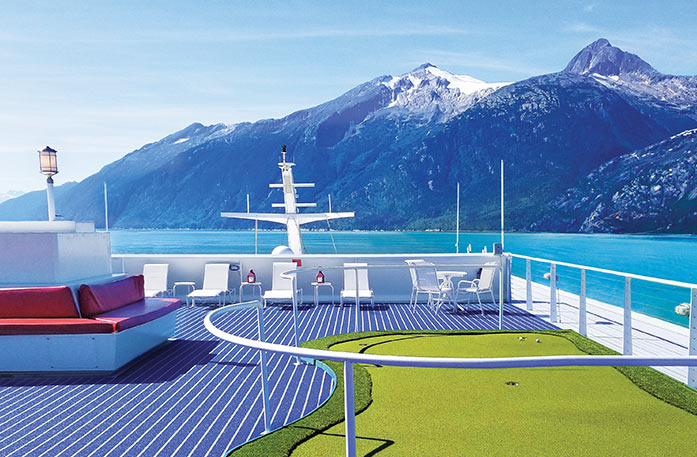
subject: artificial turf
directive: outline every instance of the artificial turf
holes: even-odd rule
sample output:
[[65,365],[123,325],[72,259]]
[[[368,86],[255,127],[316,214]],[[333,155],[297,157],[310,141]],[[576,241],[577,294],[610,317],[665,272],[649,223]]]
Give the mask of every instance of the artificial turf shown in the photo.
[[[643,455],[694,455],[694,443],[689,432],[697,423],[697,399],[696,392],[649,368],[580,367],[477,370],[360,366],[356,365],[356,381],[356,423],[358,455],[402,456],[421,455]],[[488,333],[468,333],[409,332],[360,335],[340,335],[308,343],[316,347],[329,347],[333,350],[379,354],[458,357],[492,357],[611,353],[607,349],[572,332]],[[304,419],[236,450],[233,455],[341,456],[345,452],[341,363],[332,363],[338,378],[337,390],[322,408]],[[679,406],[671,406],[659,397]]]

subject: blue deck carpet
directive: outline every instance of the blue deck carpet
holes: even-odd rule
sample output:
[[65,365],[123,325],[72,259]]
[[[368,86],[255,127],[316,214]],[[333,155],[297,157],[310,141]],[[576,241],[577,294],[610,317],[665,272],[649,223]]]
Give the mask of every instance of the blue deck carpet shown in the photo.
[[[218,340],[205,330],[202,322],[208,308],[194,308],[183,308],[178,311],[176,339],[158,348],[125,370],[111,376],[0,378],[0,456],[222,456],[228,450],[261,434],[263,428],[259,352]],[[270,355],[268,364],[272,423],[275,428],[296,420],[316,408],[331,392],[333,379],[322,370],[310,365],[295,365],[293,357]],[[436,313],[421,305],[414,313],[405,305],[362,305],[360,315],[364,330],[433,329],[494,329],[498,327],[498,309],[488,305],[484,317],[473,307],[470,312],[442,310]],[[316,306],[300,307],[299,324],[302,340],[354,331],[354,306],[323,305]],[[276,306],[265,309],[267,341],[288,344],[293,342],[292,309],[287,306]],[[215,322],[218,327],[240,336],[257,338],[256,313],[253,309],[228,313]],[[514,306],[506,305],[504,323],[506,329],[515,330],[555,329],[552,325]]]

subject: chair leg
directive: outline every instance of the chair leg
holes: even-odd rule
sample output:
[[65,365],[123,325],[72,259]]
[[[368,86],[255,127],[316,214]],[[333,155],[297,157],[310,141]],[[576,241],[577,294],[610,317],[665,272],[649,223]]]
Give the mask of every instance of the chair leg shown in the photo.
[[480,309],[480,310],[483,316],[484,314],[483,307],[481,301],[480,295],[478,291],[476,293]]
[[343,295],[340,294],[340,306],[343,306]]

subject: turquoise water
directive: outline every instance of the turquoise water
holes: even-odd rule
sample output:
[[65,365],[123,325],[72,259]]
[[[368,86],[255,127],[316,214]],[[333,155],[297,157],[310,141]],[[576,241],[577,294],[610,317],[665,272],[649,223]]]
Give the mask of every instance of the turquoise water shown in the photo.
[[[697,236],[683,236],[602,235],[517,233],[505,235],[505,251],[526,255],[656,277],[697,283]],[[113,253],[254,253],[254,231],[128,230],[111,232]],[[448,232],[331,232],[302,232],[307,253],[334,253],[333,237],[337,253],[436,253],[455,252],[455,234]],[[687,318],[675,314],[673,308],[680,303],[689,301],[689,290],[632,280],[632,304],[635,311],[687,326]],[[587,296],[619,306],[623,304],[624,278],[587,272]],[[492,244],[501,240],[497,232],[460,233],[461,252],[471,243],[473,252],[481,251],[485,245],[490,251]],[[270,253],[274,246],[287,243],[284,231],[260,231],[258,237],[258,253]],[[576,270],[558,267],[559,284],[562,289],[578,294],[580,273]],[[533,281],[546,283],[542,277],[549,265],[532,263]],[[513,259],[513,274],[525,277],[525,265],[522,259]]]

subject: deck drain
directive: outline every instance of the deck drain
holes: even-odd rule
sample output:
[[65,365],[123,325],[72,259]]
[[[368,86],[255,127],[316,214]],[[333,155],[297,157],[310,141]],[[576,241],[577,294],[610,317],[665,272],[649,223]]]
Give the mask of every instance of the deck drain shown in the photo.
[[513,386],[517,386],[520,384],[517,382],[513,381],[509,381],[505,383],[506,385]]

